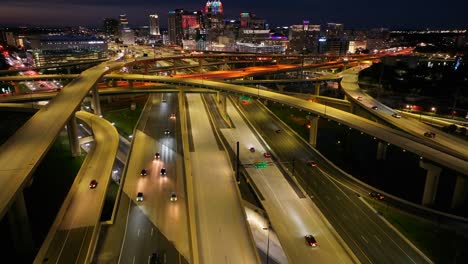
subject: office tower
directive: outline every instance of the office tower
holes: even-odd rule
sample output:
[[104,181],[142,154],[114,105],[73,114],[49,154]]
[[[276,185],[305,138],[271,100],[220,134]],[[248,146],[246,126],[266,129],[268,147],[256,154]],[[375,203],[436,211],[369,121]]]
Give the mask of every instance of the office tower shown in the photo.
[[159,23],[159,19],[157,14],[153,14],[149,16],[150,24],[150,35],[154,36],[159,35],[160,35]]
[[119,25],[119,21],[113,18],[105,18],[104,21],[104,32],[109,36],[116,36],[118,33]]
[[335,23],[327,23],[326,27],[325,36],[325,37],[330,38],[341,38],[343,35],[344,30],[344,26],[343,24]]

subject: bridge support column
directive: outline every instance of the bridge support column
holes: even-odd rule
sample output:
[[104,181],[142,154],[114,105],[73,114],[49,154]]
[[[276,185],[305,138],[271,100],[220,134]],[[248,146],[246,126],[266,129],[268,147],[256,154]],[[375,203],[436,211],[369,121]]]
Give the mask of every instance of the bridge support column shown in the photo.
[[320,83],[315,83],[314,87],[315,85],[315,95],[318,96],[320,95],[320,91],[321,85]]
[[133,88],[134,82],[133,80],[128,80],[129,88]]
[[198,73],[202,73],[203,71],[203,67],[202,69],[203,65],[203,61],[202,58],[199,58],[198,61]]
[[380,141],[379,143],[378,141],[377,150],[376,159],[379,160],[386,160],[387,146],[385,143]]
[[467,197],[468,187],[468,181],[465,177],[459,176],[457,176],[453,194],[452,201],[451,205],[452,209],[458,209],[462,207],[466,201]]
[[420,161],[420,167],[426,169],[427,171],[425,184],[423,196],[422,201],[422,205],[426,206],[430,206],[434,203],[436,196],[438,185],[440,173],[442,169],[439,167],[429,163],[422,161]]
[[92,89],[92,106],[95,114],[97,115],[101,115],[101,109],[99,95],[99,91],[97,85],[94,85]]
[[[32,256],[34,248],[31,230],[25,201],[23,193],[19,192],[16,197],[16,199],[11,206],[7,214],[10,228],[11,236],[15,248],[18,254],[23,257],[23,260],[34,257]],[[19,263],[23,261],[18,261]]]
[[144,74],[147,75],[148,73],[148,65],[146,62],[144,65]]
[[219,99],[218,104],[219,102],[220,111],[223,116],[226,116],[227,112],[227,106],[226,99],[227,99],[225,94],[224,93],[220,93],[219,95]]
[[315,117],[309,116],[310,125],[309,134],[309,143],[315,148],[317,143],[318,125],[318,123],[319,117]]
[[77,130],[77,126],[76,117],[74,113],[70,118],[67,124],[67,130],[72,157],[76,157],[81,155],[81,151],[78,138]]
[[229,70],[228,61],[228,60],[226,57],[224,60],[223,69],[221,70]]
[[67,74],[71,74],[71,67],[67,67],[66,70],[67,68]]

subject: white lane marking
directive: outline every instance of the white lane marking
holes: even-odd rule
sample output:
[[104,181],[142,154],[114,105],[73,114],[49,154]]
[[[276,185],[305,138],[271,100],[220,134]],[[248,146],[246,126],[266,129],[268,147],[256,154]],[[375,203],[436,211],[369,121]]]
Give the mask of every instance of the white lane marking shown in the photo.
[[361,235],[361,238],[367,243],[369,242],[364,238],[365,237]]
[[381,240],[375,235],[374,234],[375,239],[380,243],[381,243]]
[[135,256],[133,256],[133,259],[132,264],[135,264]]
[[154,228],[151,228],[151,238],[153,235]]
[[128,226],[128,221],[130,213],[131,207],[131,199],[129,198],[128,210],[127,215],[126,224],[124,234],[123,240],[119,256],[118,263],[120,263],[123,250],[125,242]]
[[140,229],[138,229],[137,234],[138,238],[140,235]]
[[150,264],[151,255],[149,255],[148,258],[148,262],[146,263]]

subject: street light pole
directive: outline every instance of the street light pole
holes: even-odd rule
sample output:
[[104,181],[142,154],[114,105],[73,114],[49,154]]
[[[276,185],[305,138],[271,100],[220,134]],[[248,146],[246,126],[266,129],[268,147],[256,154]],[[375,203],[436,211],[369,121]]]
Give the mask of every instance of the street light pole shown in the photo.
[[271,226],[269,221],[268,223],[268,227],[265,227],[262,229],[267,230],[268,230],[267,237],[267,243],[266,258],[266,264],[269,264],[269,237]]

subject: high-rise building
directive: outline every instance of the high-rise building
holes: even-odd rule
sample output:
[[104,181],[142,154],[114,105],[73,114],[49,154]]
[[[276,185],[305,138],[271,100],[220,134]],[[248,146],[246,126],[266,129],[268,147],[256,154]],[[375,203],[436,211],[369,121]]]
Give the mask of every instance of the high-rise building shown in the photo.
[[178,9],[169,11],[168,21],[169,31],[169,39],[172,44],[182,45],[182,40],[196,39],[198,29],[202,28],[201,24],[202,14],[201,12],[189,12],[182,9]]
[[127,29],[129,28],[128,24],[128,20],[126,14],[123,14],[119,16],[120,28],[120,30]]
[[119,23],[119,21],[113,18],[105,18],[104,21],[104,32],[109,36],[114,36],[118,35]]
[[266,21],[265,19],[257,18],[256,15],[249,12],[245,12],[240,14],[240,24],[241,28],[254,29],[260,29],[258,30],[266,29]]
[[160,35],[159,20],[159,18],[157,14],[153,14],[149,16],[150,24],[150,35],[154,36],[159,35]]
[[224,13],[223,5],[222,4],[220,0],[212,0],[214,1],[208,0],[205,6],[205,12],[206,14],[217,15],[223,15]]
[[223,27],[224,21],[224,9],[222,4],[221,1],[217,0],[208,0],[205,6],[204,15],[203,27],[209,29],[219,29]]
[[289,49],[294,52],[301,53],[305,52],[306,53],[310,53],[314,54],[318,53],[318,42],[320,35],[320,25],[313,25],[309,24],[309,21],[305,20],[302,25],[292,25],[289,30]]
[[326,27],[325,36],[325,37],[330,38],[339,38],[343,36],[344,29],[344,25],[343,24],[335,23],[327,23]]

